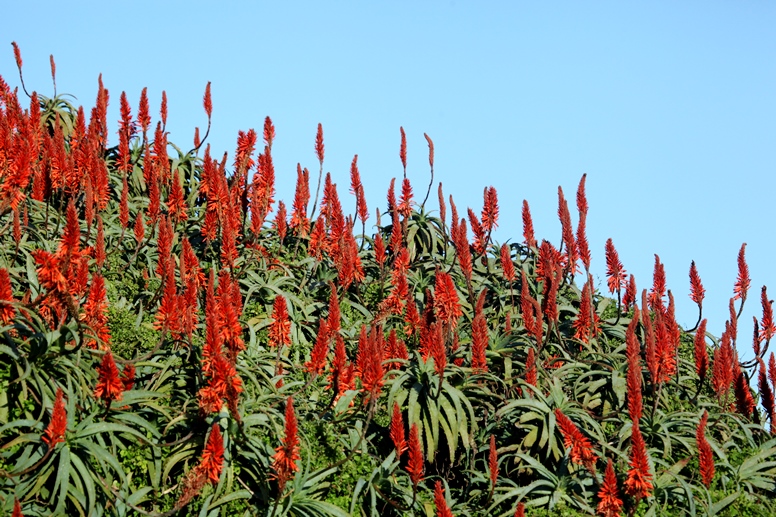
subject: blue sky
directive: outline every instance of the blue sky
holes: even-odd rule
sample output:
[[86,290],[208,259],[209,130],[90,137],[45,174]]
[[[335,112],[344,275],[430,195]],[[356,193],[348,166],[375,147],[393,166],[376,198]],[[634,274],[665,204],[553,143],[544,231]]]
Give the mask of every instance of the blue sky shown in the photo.
[[238,130],[259,129],[266,114],[272,117],[278,134],[273,149],[279,198],[291,202],[297,162],[317,171],[313,145],[317,123],[323,123],[326,149],[325,167],[346,195],[350,160],[357,154],[371,212],[384,205],[389,179],[400,175],[399,126],[408,134],[408,174],[419,197],[429,181],[425,132],[435,140],[437,177],[460,208],[481,209],[483,187],[495,185],[500,199],[499,241],[522,239],[521,200],[530,202],[538,237],[558,244],[557,185],[572,199],[582,173],[588,173],[588,236],[593,254],[593,270],[601,288],[605,287],[604,243],[611,236],[627,271],[636,275],[639,290],[651,286],[655,252],[660,255],[678,304],[678,321],[692,327],[698,313],[689,298],[689,262],[695,260],[707,291],[704,303],[710,333],[721,334],[736,274],[736,256],[744,241],[753,284],[740,327],[739,351],[750,351],[752,316],[760,317],[759,287],[769,284],[776,299],[773,193],[776,189],[776,4],[761,2],[470,2],[223,2],[140,2],[13,2],[4,7],[6,49],[0,53],[0,73],[12,86],[19,85],[10,42],[21,45],[27,87],[50,95],[48,55],[55,54],[59,92],[70,92],[89,108],[94,104],[99,72],[111,94],[110,119],[118,120],[118,96],[125,89],[135,108],[144,85],[157,111],[162,89],[168,94],[170,141],[189,148],[195,127],[206,124],[201,101],[206,82],[212,81],[213,121],[210,142],[216,155],[234,150]]

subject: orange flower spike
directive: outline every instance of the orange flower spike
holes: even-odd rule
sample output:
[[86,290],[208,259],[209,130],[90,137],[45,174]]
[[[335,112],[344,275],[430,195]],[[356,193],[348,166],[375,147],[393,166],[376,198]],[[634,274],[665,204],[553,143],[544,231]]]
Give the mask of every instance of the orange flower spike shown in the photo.
[[445,498],[444,491],[441,481],[437,480],[435,483],[434,497],[434,501],[436,510],[436,517],[453,517],[453,513],[448,506]]
[[[429,148],[429,163],[432,170],[434,166],[434,144],[431,138],[424,132],[424,136],[427,141]],[[441,198],[441,182],[440,184],[440,200]],[[444,216],[439,217],[444,221]]]
[[11,304],[13,301],[13,291],[9,273],[7,269],[3,268],[0,268],[0,321],[6,325],[12,321],[16,313],[16,309]]
[[608,286],[610,293],[619,292],[627,283],[626,271],[621,263],[617,252],[611,238],[606,241],[605,253],[607,269],[606,273]]
[[56,444],[64,441],[64,437],[67,426],[67,415],[63,396],[64,394],[61,388],[57,388],[55,402],[53,407],[51,419],[41,438],[43,442],[47,444],[49,449],[53,449]]
[[526,361],[525,381],[532,386],[536,386],[537,382],[537,372],[535,358],[535,353],[532,347],[528,349]]
[[315,152],[321,167],[324,160],[324,152],[325,150],[324,145],[322,124],[319,122],[317,129],[315,145]]
[[702,309],[702,302],[706,292],[703,286],[694,261],[692,261],[689,275],[691,287],[690,298]]
[[627,384],[627,399],[629,414],[632,421],[637,422],[641,418],[643,409],[642,402],[642,384],[640,354],[640,345],[636,336],[636,330],[639,319],[639,313],[636,307],[632,320],[626,331],[626,353],[628,361]]
[[417,424],[413,423],[411,426],[409,440],[409,456],[406,468],[414,487],[416,488],[419,482],[422,481],[424,473],[424,462],[423,453],[421,446]]
[[167,98],[166,91],[163,90],[162,93],[160,109],[160,117],[164,126],[166,126],[168,112],[167,103]]
[[203,98],[203,106],[209,121],[211,119],[212,111],[211,87],[211,82],[209,81],[206,86],[205,92]]
[[446,272],[441,271],[436,274],[435,289],[435,300],[434,307],[436,315],[439,320],[453,329],[456,327],[458,319],[462,314],[459,302],[458,294],[452,279]]
[[96,398],[104,400],[109,406],[112,401],[121,401],[124,388],[124,385],[120,377],[120,373],[113,358],[112,354],[109,350],[103,357],[102,362],[98,368],[98,382],[94,394]]
[[705,339],[706,333],[707,319],[704,318],[700,323],[695,333],[694,342],[694,353],[696,372],[702,384],[705,379],[709,365],[709,357]]
[[646,445],[639,428],[638,422],[634,422],[632,429],[630,457],[630,466],[625,483],[625,492],[637,500],[649,496],[653,491],[652,476],[649,467]]
[[734,286],[734,299],[741,299],[742,303],[745,301],[750,284],[750,279],[748,266],[745,259],[745,251],[746,243],[743,243],[738,254],[738,274],[736,282]]
[[98,216],[97,223],[97,232],[94,255],[95,261],[98,267],[102,267],[106,259],[106,255],[104,235],[104,230],[102,218]]
[[484,302],[487,290],[483,289],[478,299],[475,309],[475,315],[472,324],[472,372],[475,374],[488,372],[488,368],[486,356],[486,350],[488,346],[488,333],[487,322],[484,316],[483,311]]
[[405,177],[402,182],[402,190],[401,195],[397,209],[399,213],[402,217],[407,218],[411,214],[412,208],[412,203],[413,193],[411,184],[408,178]]
[[774,417],[776,417],[776,402],[774,398],[774,393],[767,381],[765,362],[760,358],[758,358],[759,367],[758,376],[758,391],[759,389],[761,403],[765,411],[766,416],[771,422],[771,434],[776,434],[776,422],[774,422]]
[[24,517],[22,510],[21,505],[18,499],[14,498],[14,505],[12,515],[12,517]]
[[502,267],[502,271],[505,279],[509,282],[514,282],[515,276],[515,272],[514,263],[512,262],[511,253],[509,246],[505,242],[500,249],[500,255]]
[[768,299],[766,286],[763,286],[761,292],[762,316],[760,324],[759,340],[764,341],[768,343],[776,332],[776,323],[774,322],[773,309],[772,307],[773,301]]
[[558,200],[559,204],[558,213],[562,227],[562,238],[566,248],[566,253],[568,257],[568,264],[569,270],[573,275],[576,271],[577,247],[574,237],[570,214],[567,203],[562,189],[559,185],[558,190]]
[[139,211],[136,217],[134,228],[134,236],[138,245],[141,244],[145,235],[145,224],[143,215],[143,211]]
[[592,449],[592,445],[589,440],[565,414],[559,408],[555,408],[555,414],[556,420],[564,438],[564,443],[566,448],[570,448],[570,456],[573,463],[581,464],[585,466],[591,473],[595,473],[595,463],[598,459]]
[[598,493],[599,503],[597,507],[597,514],[603,517],[619,517],[621,513],[623,502],[620,498],[619,491],[617,487],[617,480],[613,465],[612,459],[609,458],[601,487]]
[[141,93],[138,109],[138,113],[137,120],[141,127],[143,133],[144,139],[147,132],[149,126],[151,122],[151,118],[149,112],[149,105],[147,93],[147,87],[144,87]]
[[351,178],[351,187],[350,192],[356,196],[356,213],[360,220],[364,223],[368,217],[368,208],[365,199],[363,185],[361,181],[360,175],[357,163],[358,155],[355,155],[351,164],[350,174]]
[[525,505],[523,502],[519,502],[517,506],[515,512],[514,517],[525,517]]
[[586,173],[582,175],[579,183],[576,195],[576,202],[579,214],[582,215],[582,214],[586,215],[588,211],[588,203],[586,197],[585,187],[586,181]]
[[665,270],[663,265],[660,261],[659,255],[655,254],[655,262],[653,276],[653,286],[649,293],[649,308],[653,310],[657,308],[663,309],[664,305],[663,298],[666,293],[666,285]]
[[400,127],[401,140],[400,149],[400,158],[403,166],[404,176],[406,179],[407,148],[406,139],[406,135],[403,127]]
[[390,425],[390,437],[395,447],[397,460],[398,460],[407,448],[407,443],[405,439],[404,425],[401,411],[399,406],[395,401],[394,403],[392,417]]
[[495,489],[499,471],[498,466],[498,459],[497,452],[495,435],[490,435],[489,454],[488,458],[489,464],[489,471],[491,483],[491,492]]
[[320,374],[325,370],[327,356],[329,351],[330,339],[329,331],[325,319],[321,318],[319,321],[319,327],[316,341],[311,352],[310,361],[305,363],[305,368],[309,373]]
[[[110,341],[110,332],[108,324],[108,306],[109,304],[104,279],[99,273],[93,273],[92,279],[86,302],[83,304],[84,313],[82,316],[83,321],[93,329],[95,337],[106,347]],[[97,348],[97,342],[90,338],[85,345],[90,348]]]
[[295,472],[300,469],[296,462],[301,459],[299,454],[300,442],[298,436],[297,418],[294,409],[292,397],[288,397],[286,405],[285,416],[285,436],[281,446],[277,447],[273,460],[272,468],[275,472],[275,476],[278,482],[278,489],[281,494],[283,493],[286,483],[293,478]]
[[626,312],[628,311],[630,307],[634,305],[636,301],[637,292],[637,288],[635,280],[635,276],[631,274],[628,281],[625,292],[622,299],[623,310]]
[[201,457],[200,467],[206,475],[208,480],[214,485],[218,483],[223,466],[224,456],[224,452],[223,437],[219,425],[215,422],[212,426],[208,440]]
[[591,255],[586,234],[586,213],[584,212],[580,214],[580,216],[577,231],[576,241],[578,254],[581,259],[586,271],[590,270]]
[[533,224],[529,205],[527,201],[523,199],[522,211],[523,229],[524,241],[527,247],[537,248],[537,242],[535,238]]
[[285,238],[287,230],[287,225],[286,218],[287,214],[285,205],[283,201],[279,201],[278,206],[276,213],[275,224],[275,228],[277,232],[279,240],[282,246],[283,241]]
[[443,225],[444,226],[446,218],[446,204],[445,204],[443,191],[442,182],[440,182],[438,186],[438,192],[439,214],[439,218]]
[[705,436],[705,430],[708,419],[708,413],[705,409],[696,431],[696,440],[699,456],[699,467],[702,480],[705,486],[709,488],[715,472],[712,449]]

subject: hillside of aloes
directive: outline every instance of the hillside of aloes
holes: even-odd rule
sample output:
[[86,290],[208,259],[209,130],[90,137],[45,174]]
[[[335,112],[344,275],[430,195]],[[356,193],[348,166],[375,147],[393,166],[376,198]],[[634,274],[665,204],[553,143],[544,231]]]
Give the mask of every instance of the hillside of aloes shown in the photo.
[[[146,89],[136,104],[101,83],[93,108],[75,107],[63,95],[43,96],[24,84],[21,52],[13,44],[21,88],[0,81],[0,515],[27,516],[269,516],[774,515],[776,491],[775,358],[768,346],[776,331],[768,288],[752,285],[742,245],[728,318],[722,336],[708,334],[701,275],[691,263],[687,284],[668,288],[661,259],[654,255],[654,278],[637,280],[626,272],[611,238],[601,250],[591,250],[587,240],[585,180],[558,190],[559,241],[543,240],[534,234],[529,202],[522,201],[522,226],[507,245],[495,242],[491,234],[500,221],[497,189],[485,187],[482,207],[461,209],[434,175],[434,143],[426,134],[430,183],[412,185],[406,176],[406,138],[401,129],[398,155],[405,173],[390,183],[387,199],[365,199],[356,155],[347,178],[325,173],[324,131],[310,131],[317,161],[310,169],[298,165],[294,200],[276,200],[272,148],[276,130],[268,116],[260,130],[240,131],[232,157],[207,145],[212,107],[209,84],[205,87],[202,118],[208,129],[188,145],[168,143],[166,94],[159,108],[149,106]],[[688,329],[677,324],[674,296],[689,296],[698,305],[697,324]],[[607,263],[604,292],[597,291],[589,270],[593,253]],[[118,134],[108,134],[108,102],[119,104]],[[739,320],[746,301],[763,306],[753,323]]]

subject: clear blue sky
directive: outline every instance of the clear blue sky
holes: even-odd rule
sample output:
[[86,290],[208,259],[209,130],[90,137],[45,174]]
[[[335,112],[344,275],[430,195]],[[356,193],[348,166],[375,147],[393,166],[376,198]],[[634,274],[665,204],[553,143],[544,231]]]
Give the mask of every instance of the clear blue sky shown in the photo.
[[189,147],[195,126],[205,124],[201,100],[206,82],[212,81],[214,111],[210,141],[216,154],[233,153],[238,130],[259,129],[266,114],[273,118],[278,136],[273,147],[280,199],[292,201],[296,162],[317,171],[313,145],[317,123],[324,124],[326,166],[346,196],[350,160],[357,153],[371,211],[384,204],[390,177],[400,176],[399,126],[408,131],[408,173],[419,196],[428,183],[426,131],[436,145],[436,177],[460,207],[481,210],[483,187],[493,184],[498,190],[501,212],[496,240],[521,240],[520,204],[526,198],[532,208],[538,237],[558,243],[557,186],[561,185],[571,200],[582,173],[588,173],[588,234],[600,288],[605,288],[604,243],[611,236],[629,273],[635,273],[639,290],[650,286],[655,252],[663,259],[682,325],[694,325],[697,313],[688,297],[690,261],[695,260],[708,293],[704,303],[712,334],[721,334],[736,274],[736,255],[744,241],[753,284],[740,329],[739,351],[750,351],[752,316],[760,317],[759,290],[766,283],[776,299],[773,195],[776,190],[776,4],[763,2],[441,2],[211,2],[9,2],[3,9],[5,51],[0,52],[0,73],[12,86],[19,85],[10,42],[16,40],[22,49],[27,87],[50,95],[48,55],[55,54],[59,91],[73,93],[85,106],[93,106],[99,72],[111,94],[110,119],[118,120],[118,95],[126,89],[135,111],[141,88],[147,86],[157,113],[162,89],[168,91],[170,141]]

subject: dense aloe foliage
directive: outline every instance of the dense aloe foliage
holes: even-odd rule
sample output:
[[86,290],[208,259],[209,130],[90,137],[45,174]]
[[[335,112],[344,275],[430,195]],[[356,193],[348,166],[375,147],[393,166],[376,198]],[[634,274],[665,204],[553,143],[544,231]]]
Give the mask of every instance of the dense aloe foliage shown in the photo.
[[[495,243],[491,234],[499,222],[497,189],[485,187],[482,208],[459,210],[433,174],[435,147],[427,135],[431,184],[411,185],[406,176],[406,142],[401,130],[400,156],[405,174],[392,184],[385,201],[365,200],[355,156],[349,177],[324,174],[325,145],[320,124],[314,142],[318,161],[311,172],[300,164],[295,198],[287,203],[275,199],[272,151],[275,130],[268,116],[261,131],[240,132],[231,159],[196,135],[192,149],[166,141],[166,96],[160,109],[149,107],[145,89],[137,105],[101,86],[93,108],[75,107],[65,97],[13,90],[0,81],[0,515],[301,515],[770,515],[776,513],[776,436],[773,422],[776,361],[768,348],[776,329],[766,287],[753,295],[743,247],[724,335],[707,334],[701,278],[693,263],[687,284],[669,291],[660,259],[654,256],[654,278],[637,281],[622,266],[612,241],[591,251],[584,231],[588,209],[583,176],[570,205],[559,187],[560,242],[535,237],[528,202],[523,203],[523,223],[508,244]],[[694,329],[680,328],[674,310],[675,293],[693,298],[700,311]],[[597,292],[589,272],[591,255],[607,262],[607,291]],[[738,318],[748,297],[762,304],[762,317],[746,324]],[[108,133],[107,103],[121,105],[117,137]],[[205,88],[203,121],[211,121],[210,84]],[[751,361],[738,360],[742,347],[753,347]]]

